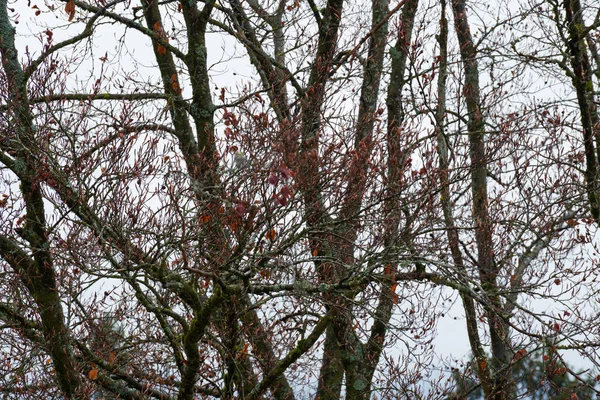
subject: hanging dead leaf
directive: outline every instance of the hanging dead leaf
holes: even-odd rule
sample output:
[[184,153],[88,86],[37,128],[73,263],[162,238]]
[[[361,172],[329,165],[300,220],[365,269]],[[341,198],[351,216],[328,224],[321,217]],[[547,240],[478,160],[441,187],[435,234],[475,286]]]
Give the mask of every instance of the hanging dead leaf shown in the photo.
[[527,355],[527,350],[523,349],[521,349],[517,351],[514,356],[513,359],[515,362],[521,359]]
[[249,343],[246,343],[243,348],[237,356],[236,359],[240,359],[241,358],[242,360],[246,359],[246,357],[248,353]]
[[391,274],[391,266],[390,264],[386,264],[384,271],[384,274],[387,275]]
[[481,371],[485,371],[487,367],[487,359],[484,359],[479,361],[479,366]]
[[160,44],[158,44],[157,47],[157,52],[161,55],[165,56],[167,51],[165,47]]
[[562,375],[566,374],[567,371],[566,368],[562,367],[554,370],[554,375]]
[[270,279],[271,275],[271,271],[267,270],[260,270],[259,273],[260,277],[266,279]]
[[277,233],[275,229],[271,229],[266,233],[265,238],[268,240],[273,241],[275,238]]
[[89,379],[93,381],[97,380],[99,371],[97,370],[99,369],[93,369],[89,371],[88,375]]
[[67,2],[65,6],[65,11],[68,15],[69,17],[68,21],[70,22],[74,19],[75,13],[75,4],[74,0],[71,0]]

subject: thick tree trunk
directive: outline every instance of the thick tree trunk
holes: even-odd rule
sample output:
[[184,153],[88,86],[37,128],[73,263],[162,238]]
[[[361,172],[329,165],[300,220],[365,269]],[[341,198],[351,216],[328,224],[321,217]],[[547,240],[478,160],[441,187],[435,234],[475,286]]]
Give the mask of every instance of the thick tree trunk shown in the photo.
[[[503,309],[499,294],[499,288],[497,284],[498,268],[495,263],[492,231],[493,223],[489,215],[488,206],[487,183],[487,159],[485,145],[485,127],[480,105],[479,73],[477,59],[477,50],[472,38],[469,25],[465,0],[452,0],[452,6],[455,24],[465,76],[463,92],[467,107],[468,115],[467,131],[468,130],[471,166],[472,211],[475,224],[475,239],[477,246],[477,263],[482,287],[489,302],[486,308],[488,325],[491,341],[491,348],[492,356],[490,365],[483,363],[479,366],[479,370],[491,368],[492,384],[489,397],[497,400],[509,398],[510,394],[509,364],[512,357],[509,341],[509,329],[501,314]],[[483,383],[488,377],[484,374],[481,378]]]
[[42,196],[40,175],[43,171],[43,166],[39,163],[39,158],[30,153],[41,147],[35,140],[35,130],[27,92],[27,80],[17,55],[14,40],[15,32],[9,21],[7,0],[0,0],[0,52],[2,56],[2,63],[6,74],[14,125],[14,141],[22,145],[15,153],[14,173],[20,180],[27,214],[20,236],[29,243],[33,257],[28,256],[17,243],[7,239],[0,242],[0,253],[4,259],[9,260],[10,265],[20,277],[30,294],[34,299],[41,318],[45,345],[53,362],[59,387],[67,399],[75,397],[81,381],[72,350],[72,344],[68,330],[65,324],[53,260],[49,250],[48,233],[46,225],[44,201]]
[[598,164],[600,159],[600,121],[596,105],[592,75],[592,70],[586,47],[586,29],[583,18],[583,13],[580,0],[564,0],[564,6],[566,14],[566,25],[568,29],[569,38],[568,45],[572,70],[572,81],[577,97],[583,133],[583,139],[586,164],[585,177],[587,194],[591,213],[596,223],[600,224],[600,173]]
[[[448,244],[457,273],[466,276],[467,272],[459,245],[459,233],[454,219],[449,177],[450,169],[450,154],[449,141],[445,131],[446,95],[446,83],[448,72],[448,56],[447,52],[448,32],[448,22],[446,16],[446,1],[442,0],[441,4],[440,33],[438,37],[440,48],[440,62],[438,80],[438,101],[436,115],[436,131],[439,162],[440,199],[448,240]],[[460,293],[465,313],[467,332],[472,353],[477,362],[477,373],[486,398],[491,394],[491,379],[487,363],[487,357],[483,348],[478,329],[478,319],[474,299],[464,293]]]

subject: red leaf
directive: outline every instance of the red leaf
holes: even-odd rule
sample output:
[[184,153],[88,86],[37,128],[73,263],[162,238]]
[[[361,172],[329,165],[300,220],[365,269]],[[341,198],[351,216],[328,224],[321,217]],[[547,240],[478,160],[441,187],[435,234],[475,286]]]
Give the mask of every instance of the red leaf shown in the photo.
[[282,196],[276,196],[276,199],[278,203],[282,206],[286,206],[288,201],[288,199],[286,197]]
[[268,182],[273,185],[277,185],[279,181],[279,179],[276,174],[271,174],[268,179]]
[[243,216],[246,212],[246,210],[243,204],[239,203],[238,203],[235,208],[235,212],[240,216]]
[[279,167],[279,171],[284,179],[288,179],[291,178],[293,174],[291,170],[284,166]]
[[281,189],[280,194],[285,197],[288,198],[292,197],[291,194],[291,192],[288,186],[286,185],[284,185]]

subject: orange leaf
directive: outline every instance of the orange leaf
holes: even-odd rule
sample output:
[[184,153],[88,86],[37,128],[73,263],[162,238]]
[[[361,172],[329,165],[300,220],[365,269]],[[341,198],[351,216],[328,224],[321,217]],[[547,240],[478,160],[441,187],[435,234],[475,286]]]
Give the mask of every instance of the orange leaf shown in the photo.
[[158,44],[157,47],[157,52],[161,55],[166,55],[166,51],[167,52],[165,47],[164,47],[160,44]]
[[385,273],[385,275],[389,275],[391,272],[391,267],[388,263],[385,267],[384,275]]
[[273,241],[275,238],[277,233],[275,229],[268,230],[265,236],[266,239],[269,240]]
[[519,349],[515,354],[513,360],[516,361],[520,360],[521,359],[527,355],[527,350],[523,349]]
[[270,279],[271,275],[271,272],[268,270],[260,270],[259,273],[260,277],[267,279]]
[[243,348],[237,356],[236,359],[242,358],[240,359],[245,359],[248,353],[249,343],[246,343]]
[[240,225],[238,221],[233,221],[229,223],[229,225],[230,229],[235,233],[237,233],[239,231],[239,227]]
[[65,11],[68,15],[69,17],[68,21],[70,22],[74,19],[75,13],[75,4],[74,0],[69,0],[65,6]]
[[98,369],[93,369],[89,371],[88,375],[89,379],[93,381],[97,379],[98,377]]
[[479,362],[479,364],[480,370],[485,371],[487,367],[487,359],[484,359]]
[[566,368],[562,367],[560,368],[558,368],[554,370],[554,375],[564,375],[566,372],[567,371]]
[[318,255],[318,248],[315,248],[312,252],[312,256],[315,257]]
[[157,21],[153,26],[154,31],[159,32],[161,31],[162,26],[160,21]]
[[397,283],[395,282],[394,282],[391,289],[392,300],[393,304],[397,304],[398,302],[399,297],[395,292],[395,291],[397,287]]
[[211,217],[210,215],[201,215],[199,219],[201,223],[206,223],[210,221]]

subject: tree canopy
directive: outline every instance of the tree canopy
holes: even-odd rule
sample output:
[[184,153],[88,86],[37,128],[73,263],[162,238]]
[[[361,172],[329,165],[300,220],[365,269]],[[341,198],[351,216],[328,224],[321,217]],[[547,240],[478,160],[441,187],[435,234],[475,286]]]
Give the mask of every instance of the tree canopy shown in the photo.
[[[598,298],[600,198],[600,120],[598,113],[600,2],[589,0],[536,1],[424,0],[80,0],[46,1],[0,0],[0,391],[5,398],[224,399],[444,399],[469,395],[498,400],[540,395],[533,388],[571,388],[570,400],[598,393],[600,331]],[[470,348],[464,355],[439,346],[439,336]],[[447,331],[450,317],[462,321],[461,331]]]

